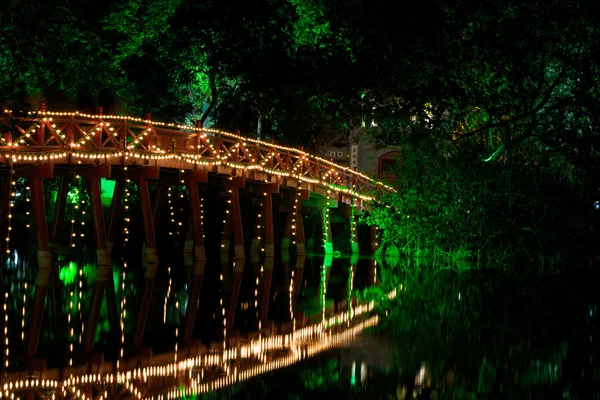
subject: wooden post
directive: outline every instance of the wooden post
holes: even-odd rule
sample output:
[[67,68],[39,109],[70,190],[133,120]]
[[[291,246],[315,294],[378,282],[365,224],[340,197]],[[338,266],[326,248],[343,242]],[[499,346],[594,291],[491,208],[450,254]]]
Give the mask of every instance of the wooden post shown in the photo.
[[153,220],[154,226],[158,226],[163,212],[167,193],[168,193],[168,185],[164,184],[160,184],[158,188],[157,194],[153,206]]
[[[8,221],[8,216],[10,208],[10,199],[11,195],[10,188],[10,181],[12,178],[10,170],[3,181],[2,191],[0,195],[0,232],[5,233],[7,229],[6,221]],[[0,250],[4,250],[4,245],[3,242],[0,246]]]
[[[232,329],[236,312],[239,295],[244,267],[244,259],[234,259],[233,264],[233,276],[228,284],[228,298],[226,314],[227,318],[226,329],[231,330]],[[222,263],[222,268],[229,269],[229,263]]]
[[199,260],[195,263],[189,297],[185,318],[182,337],[182,346],[189,346],[192,340],[194,326],[199,306],[202,285],[206,262],[205,260]]
[[48,177],[38,173],[37,169],[29,178],[31,188],[33,213],[36,231],[37,256],[39,267],[36,282],[31,314],[28,326],[27,342],[26,353],[28,358],[32,359],[36,355],[44,310],[44,306],[50,280],[51,272],[51,258],[49,244],[48,230],[46,220],[46,212],[44,202],[44,197],[42,177]]
[[192,224],[192,234],[194,245],[194,254],[196,260],[206,260],[204,241],[203,225],[201,211],[202,204],[200,203],[198,187],[198,182],[208,182],[208,176],[206,171],[196,171],[188,176],[187,183],[190,200],[190,216]]
[[323,245],[325,254],[333,254],[333,245],[331,227],[330,220],[327,207],[319,207],[318,210],[322,225]]
[[245,258],[245,254],[243,236],[243,231],[238,188],[245,188],[245,179],[240,177],[232,177],[226,182],[225,186],[228,191],[230,203],[229,212],[226,216],[226,226],[223,234],[221,250],[224,251],[228,250],[229,246],[229,238],[232,237],[234,246],[234,252],[235,258],[240,259]]
[[134,345],[137,349],[141,346],[154,285],[158,266],[158,260],[155,236],[147,179],[143,177],[139,179],[140,202],[141,206],[145,236],[145,254],[147,263],[145,275],[145,282],[137,318],[134,336]]
[[263,278],[261,284],[261,296],[260,313],[260,319],[263,329],[267,326],[268,318],[268,313],[270,298],[273,274],[273,270],[274,258],[265,258],[263,266]]
[[[194,326],[200,299],[201,290],[206,262],[206,255],[204,243],[203,223],[201,209],[203,206],[199,200],[198,182],[208,182],[208,176],[206,171],[193,171],[187,178],[188,189],[190,198],[190,236],[193,240],[186,240],[186,248],[189,241],[193,245],[194,255],[194,266],[191,280],[188,304],[183,329],[182,342],[183,346],[189,346],[192,339]],[[184,260],[187,255],[184,254]]]
[[[111,257],[108,249],[105,225],[101,199],[101,193],[98,173],[102,174],[103,171],[94,169],[91,175],[87,176],[91,202],[94,225],[94,234],[96,247],[97,263],[97,272],[95,285],[89,312],[88,323],[86,327],[84,343],[84,351],[89,355],[93,350],[93,343],[100,312],[102,302],[104,295],[108,277],[111,271]],[[108,174],[111,172],[109,168]]]
[[299,301],[299,296],[301,292],[304,273],[304,268],[306,260],[306,256],[302,255],[298,255],[297,257],[295,266],[293,271],[294,273],[292,281],[293,282],[293,286],[292,299],[293,297],[292,308],[293,312],[296,313],[297,308]]
[[[120,217],[121,204],[124,192],[125,184],[124,179],[115,179],[115,185],[108,218],[107,233],[107,246],[109,255],[112,259],[114,252],[114,242],[116,240]],[[107,277],[106,292],[107,304],[111,336],[116,340],[120,331],[119,310],[117,307],[117,300],[115,288],[115,283],[113,274],[109,272]]]
[[273,202],[272,195],[279,192],[279,184],[274,183],[270,183],[265,185],[261,185],[260,188],[262,199],[262,207],[260,211],[262,215],[263,219],[264,231],[263,238],[265,257],[274,257],[275,249],[275,241],[273,217]]
[[[65,214],[66,205],[69,188],[69,184],[70,174],[62,174],[60,179],[51,231],[50,236],[51,246],[54,252],[61,251],[60,246],[61,230]],[[67,261],[58,262],[55,256],[53,259],[50,282],[50,304],[54,318],[55,332],[64,332],[64,320],[62,312],[62,287],[59,276],[59,269]],[[62,340],[63,335],[57,335],[58,346],[68,344]]]

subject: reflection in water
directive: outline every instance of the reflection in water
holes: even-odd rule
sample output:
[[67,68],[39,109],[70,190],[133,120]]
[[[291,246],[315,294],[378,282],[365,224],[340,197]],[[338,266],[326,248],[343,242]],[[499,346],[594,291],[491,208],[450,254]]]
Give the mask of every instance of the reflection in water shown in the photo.
[[[167,398],[174,398],[202,393],[244,381],[258,375],[287,366],[324,351],[350,343],[366,328],[376,326],[378,322],[378,316],[368,316],[367,310],[372,308],[372,304],[366,310],[354,313],[357,318],[349,328],[345,324],[337,325],[331,322],[340,319],[340,315],[333,315],[326,326],[320,323],[307,326],[287,334],[276,334],[253,340],[237,340],[234,347],[225,348],[220,351],[212,351],[199,355],[177,360],[177,354],[152,357],[151,366],[141,368],[128,365],[124,370],[112,372],[110,365],[103,365],[103,373],[80,373],[86,369],[71,370],[68,378],[64,381],[58,380],[63,371],[47,371],[45,379],[9,380],[5,387],[4,396],[10,397],[36,391],[42,392],[49,397],[55,397],[58,391],[64,396],[70,392],[83,399],[82,390],[99,391],[101,399],[115,394],[115,384],[121,386],[132,395],[140,399],[144,396],[163,396]],[[165,386],[165,379],[174,384]]]
[[[292,397],[295,392],[307,397],[337,394],[342,397],[361,396],[368,398],[530,398],[534,393],[537,398],[597,398],[600,391],[600,368],[595,333],[597,329],[596,307],[599,295],[587,270],[568,271],[558,276],[517,277],[495,271],[485,271],[458,274],[451,271],[433,271],[423,266],[418,269],[400,265],[396,270],[398,287],[403,287],[399,301],[386,307],[390,314],[381,327],[387,338],[372,346],[367,344],[357,348],[345,349],[304,367],[301,374],[309,380],[290,384]],[[324,365],[334,361],[340,377],[332,381],[321,380],[315,386],[315,379],[324,373]],[[267,385],[266,391],[275,393],[275,387]],[[273,378],[275,382],[284,378],[276,373]],[[382,274],[390,273],[384,264]],[[364,363],[367,373],[362,374]]]
[[[355,259],[310,258],[299,256],[293,259],[285,252],[280,259],[253,257],[247,260],[230,260],[222,253],[219,269],[204,261],[197,261],[193,264],[183,256],[181,269],[175,261],[167,264],[157,278],[152,296],[144,341],[153,351],[142,351],[141,356],[132,356],[137,308],[145,285],[144,269],[130,264],[125,275],[123,269],[115,267],[112,289],[121,306],[115,309],[118,323],[124,327],[125,334],[115,338],[111,332],[111,310],[105,299],[102,305],[95,340],[95,349],[102,352],[91,372],[80,350],[85,332],[85,312],[91,303],[95,269],[91,262],[64,262],[56,275],[59,293],[66,302],[59,309],[49,308],[50,321],[60,321],[63,316],[67,324],[68,351],[61,359],[53,329],[45,330],[39,353],[58,356],[50,359],[44,377],[23,378],[17,373],[8,372],[3,378],[3,396],[21,396],[30,391],[37,391],[49,396],[72,393],[79,398],[105,398],[122,390],[138,398],[157,396],[174,397],[207,391],[240,382],[269,371],[287,366],[333,348],[352,343],[364,329],[378,324],[378,318],[372,314],[374,302],[360,303],[354,297],[354,289],[364,287],[364,282],[355,280],[356,271],[362,271],[363,276],[371,275],[368,262],[361,264]],[[24,297],[31,296],[33,271],[23,266],[11,269],[2,277],[14,287],[11,297],[6,297],[7,321],[26,319],[26,310],[21,303]],[[8,321],[7,362],[13,359],[17,369],[21,368],[22,343],[14,341],[22,335],[21,324],[13,331]]]

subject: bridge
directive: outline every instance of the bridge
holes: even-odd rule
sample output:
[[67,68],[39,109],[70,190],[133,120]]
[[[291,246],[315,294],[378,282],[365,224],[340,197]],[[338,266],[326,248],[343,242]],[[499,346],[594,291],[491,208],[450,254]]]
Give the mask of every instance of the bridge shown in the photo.
[[[26,226],[35,230],[36,270],[32,296],[27,297],[27,283],[23,292],[22,338],[25,343],[26,371],[41,370],[45,361],[36,358],[44,314],[52,315],[56,332],[68,327],[72,336],[74,324],[70,310],[66,322],[58,309],[63,302],[59,273],[79,250],[77,242],[87,228],[93,230],[94,279],[89,307],[82,311],[80,305],[82,278],[78,279],[79,289],[66,294],[71,307],[77,304],[81,329],[77,352],[85,355],[79,360],[88,362],[95,354],[94,339],[103,302],[107,305],[112,332],[121,332],[120,358],[107,375],[77,375],[71,370],[67,376],[107,383],[124,382],[122,373],[140,371],[126,364],[124,323],[127,298],[124,283],[133,251],[141,251],[144,272],[131,343],[138,364],[157,277],[160,247],[170,236],[181,242],[189,299],[178,342],[187,355],[199,352],[193,336],[207,255],[207,246],[218,246],[224,260],[232,254],[239,268],[248,254],[269,260],[274,257],[276,248],[302,256],[319,244],[327,257],[335,252],[331,221],[336,218],[347,226],[349,250],[355,254],[359,251],[356,217],[380,194],[393,189],[360,173],[297,149],[213,129],[154,121],[147,114],[144,119],[121,116],[72,112],[50,112],[41,102],[39,111],[23,113],[4,110],[0,141],[0,174],[3,183],[0,195],[0,232],[7,232],[0,249],[8,264],[16,263],[17,199],[16,185],[26,181],[32,223]],[[11,293],[9,285],[4,288],[5,368],[9,370],[8,322]],[[56,182],[55,199],[49,213],[45,201],[45,181]],[[109,180],[115,184],[109,205],[103,208],[101,185]],[[295,360],[298,355],[295,342],[288,337],[282,360]],[[6,376],[4,389],[11,391],[20,382],[31,386],[32,379],[18,380]],[[235,380],[257,370],[254,365],[241,363],[251,369],[238,368]],[[62,380],[61,390],[76,390],[77,383]],[[59,383],[56,376],[40,386],[49,390]],[[85,200],[67,200],[80,191],[85,191]],[[140,215],[134,216],[132,196],[136,196]],[[235,261],[232,286],[238,285],[242,275],[235,273]],[[84,228],[83,213],[90,211],[90,224]],[[168,232],[158,229],[165,220],[171,225]],[[3,270],[3,284],[7,285],[11,275]],[[120,279],[122,286],[120,299],[115,291]],[[370,243],[374,248],[377,242],[371,229]],[[311,224],[312,232],[304,233],[307,222]],[[138,216],[142,227],[131,225]],[[115,264],[120,276],[112,274]],[[200,389],[213,387],[198,383]]]

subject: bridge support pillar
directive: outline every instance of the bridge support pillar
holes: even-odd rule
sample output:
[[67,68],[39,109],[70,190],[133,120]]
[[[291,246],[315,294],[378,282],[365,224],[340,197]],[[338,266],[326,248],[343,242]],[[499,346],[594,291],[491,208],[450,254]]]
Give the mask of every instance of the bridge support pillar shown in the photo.
[[340,212],[346,219],[348,223],[350,238],[351,254],[359,254],[359,245],[358,240],[357,229],[356,216],[361,213],[361,208],[352,205],[348,206],[344,206],[338,208]]
[[[69,191],[69,185],[70,173],[60,176],[59,184],[54,211],[54,217],[50,234],[50,246],[52,259],[50,283],[50,305],[54,319],[54,326],[55,332],[63,332],[65,323],[62,312],[62,290],[59,277],[59,272],[60,268],[67,264],[67,261],[58,261],[60,254],[66,254],[66,250],[60,246],[61,230],[64,219],[67,199],[67,195]],[[58,346],[66,346],[66,342],[63,335],[56,336]]]
[[[109,256],[112,260],[114,253],[114,242],[116,240],[120,217],[121,204],[123,197],[125,186],[125,179],[116,179],[108,217],[107,228],[107,248]],[[117,307],[117,298],[116,296],[114,276],[109,269],[106,286],[106,295],[111,337],[115,342],[119,340],[120,326],[119,309]]]
[[110,166],[106,167],[96,167],[89,169],[84,169],[81,174],[88,182],[94,226],[94,232],[97,260],[97,274],[89,312],[88,323],[86,327],[84,341],[84,352],[89,355],[93,352],[94,338],[109,274],[111,267],[111,258],[108,248],[106,232],[101,199],[101,193],[99,181],[100,177],[110,177]]
[[245,261],[244,259],[234,259],[233,264],[233,277],[228,272],[230,266],[228,257],[222,257],[221,261],[221,265],[224,281],[224,285],[226,288],[227,300],[226,307],[226,329],[230,332],[233,327],[241,285]]
[[[188,175],[187,182],[190,200],[190,206],[191,238],[194,240],[187,240],[184,249],[184,263],[188,264],[192,256],[191,250],[193,249],[194,259],[194,267],[190,279],[190,291],[183,329],[182,342],[183,346],[189,346],[192,339],[194,325],[198,309],[206,261],[206,255],[204,243],[204,239],[202,215],[201,209],[203,205],[199,200],[198,182],[208,182],[208,174],[204,171],[196,171]],[[185,253],[189,250],[189,254]]]
[[26,353],[27,357],[31,360],[36,354],[44,311],[44,307],[50,281],[51,273],[51,257],[49,243],[48,229],[46,221],[46,211],[44,201],[44,194],[42,178],[49,178],[53,177],[53,167],[43,166],[45,167],[36,167],[28,170],[23,174],[29,182],[31,187],[32,207],[33,215],[35,223],[36,236],[38,268],[31,314],[28,326]]
[[377,233],[378,229],[377,227],[371,226],[369,229],[371,247],[371,251],[374,252],[378,250],[380,246],[380,245]]
[[327,312],[327,304],[326,297],[329,279],[331,271],[333,257],[332,254],[325,254],[323,262],[320,273],[321,273],[321,280],[319,288],[320,296],[320,304],[322,311],[322,321],[325,321],[326,316]]
[[251,252],[257,252],[263,242],[263,249],[266,257],[274,257],[275,253],[275,243],[273,211],[273,199],[272,195],[275,193],[279,193],[279,184],[276,183],[260,184],[258,188],[260,192],[260,205],[259,212],[253,235],[251,247]]
[[153,205],[152,211],[153,219],[154,226],[158,226],[163,211],[165,207],[165,202],[167,197],[168,189],[168,185],[164,184],[159,184],[155,199]]
[[193,229],[191,216],[188,222],[188,230],[186,234],[186,238],[184,242],[183,249],[183,260],[185,276],[186,281],[191,288],[192,281],[192,277],[194,265],[194,258],[193,254],[194,250]]
[[145,237],[145,254],[146,262],[145,281],[135,327],[134,338],[134,345],[138,350],[141,346],[144,332],[155,282],[158,265],[158,258],[157,253],[154,227],[148,186],[147,177],[140,177],[139,182],[140,201]]
[[316,210],[319,215],[322,228],[322,234],[323,246],[325,254],[333,254],[333,246],[331,224],[329,214],[331,208],[338,208],[338,203],[336,199],[322,198],[311,198],[308,200],[302,202],[303,207],[309,207]]
[[[6,232],[6,222],[8,219],[8,215],[10,207],[10,199],[11,195],[10,188],[10,182],[13,178],[10,171],[9,171],[5,177],[3,177],[3,183],[2,190],[0,194],[0,232]],[[0,242],[0,251],[4,252],[4,244]]]
[[282,250],[288,250],[291,245],[295,246],[297,255],[306,255],[304,230],[302,214],[302,200],[308,200],[310,197],[310,193],[305,190],[297,189],[295,192],[286,192],[285,199],[288,205],[282,209],[286,212],[286,222],[281,246]]
[[195,323],[197,312],[199,308],[200,297],[206,262],[205,260],[197,260],[194,265],[191,281],[189,298],[184,322],[182,338],[182,345],[187,348],[192,342],[193,330]]
[[297,255],[296,260],[295,266],[292,272],[292,279],[291,277],[292,285],[292,301],[291,305],[295,316],[297,308],[299,301],[298,295],[299,296],[301,292],[304,272],[304,268],[306,260],[306,255]]
[[225,227],[222,239],[222,244],[221,248],[222,252],[229,251],[230,240],[233,239],[234,249],[234,257],[240,259],[245,258],[245,254],[243,236],[243,231],[240,206],[239,193],[238,188],[245,188],[245,179],[241,177],[231,177],[225,184],[225,188],[227,189],[229,196],[229,203],[228,212],[225,218]]
[[268,314],[269,304],[271,296],[271,289],[273,276],[273,272],[274,258],[265,258],[263,266],[263,278],[261,284],[261,293],[260,316],[259,322],[260,321],[262,329],[267,328],[268,320]]
[[201,208],[203,207],[199,199],[198,182],[208,182],[208,174],[204,171],[195,171],[188,176],[187,180],[190,202],[190,216],[192,228],[192,233],[194,249],[194,256],[195,260],[206,260],[206,255],[204,241],[203,225]]

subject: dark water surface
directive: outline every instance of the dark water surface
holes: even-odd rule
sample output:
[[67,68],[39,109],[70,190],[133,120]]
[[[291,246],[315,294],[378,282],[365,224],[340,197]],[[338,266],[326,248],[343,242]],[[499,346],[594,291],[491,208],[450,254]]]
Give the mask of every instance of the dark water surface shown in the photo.
[[[341,308],[351,293],[358,293],[380,280],[383,292],[387,281],[402,287],[397,302],[380,311],[387,316],[376,332],[370,332],[352,347],[329,352],[316,358],[205,396],[212,397],[253,398],[263,397],[284,398],[449,398],[453,399],[498,398],[600,399],[600,366],[598,362],[598,280],[590,268],[565,270],[558,273],[526,273],[489,271],[467,272],[442,271],[424,267],[382,266],[370,259],[306,257],[280,253],[273,261],[251,256],[242,264],[224,256],[211,256],[205,266],[199,312],[192,336],[206,345],[223,339],[223,308],[230,321],[228,335],[245,334],[290,321],[290,303],[296,314],[312,315],[321,313],[323,308]],[[95,279],[93,264],[83,259],[62,265],[60,291],[63,301],[57,309],[48,302],[38,354],[48,359],[48,368],[63,366],[67,360],[66,343],[74,343],[76,361],[81,325],[87,319],[78,309],[86,310],[90,304],[92,283]],[[157,353],[172,351],[186,311],[189,281],[183,259],[161,262],[143,342]],[[7,303],[11,361],[9,369],[17,370],[24,365],[23,304],[30,304],[36,272],[18,259],[9,265],[3,277],[10,295]],[[131,263],[126,277],[127,315],[125,319],[126,345],[131,343],[138,303],[143,284],[143,265]],[[105,359],[117,359],[120,339],[111,334],[106,304],[103,305],[95,340],[95,352],[103,352]],[[70,313],[73,333],[55,331],[53,312],[61,312],[64,318]],[[117,297],[122,296],[118,264],[115,273]],[[31,310],[25,306],[25,326]],[[296,289],[290,290],[292,279]]]
[[[600,399],[600,366],[598,362],[598,280],[590,270],[574,270],[551,274],[529,274],[525,276],[494,271],[472,273],[445,271],[432,272],[424,268],[415,273],[396,271],[405,289],[399,296],[401,303],[391,309],[387,320],[376,338],[369,337],[363,345],[330,353],[304,365],[263,378],[259,386],[267,393],[288,398],[321,398],[335,396],[347,398],[408,398],[489,399],[497,398],[550,399]],[[252,398],[243,393],[236,393],[233,397]]]

